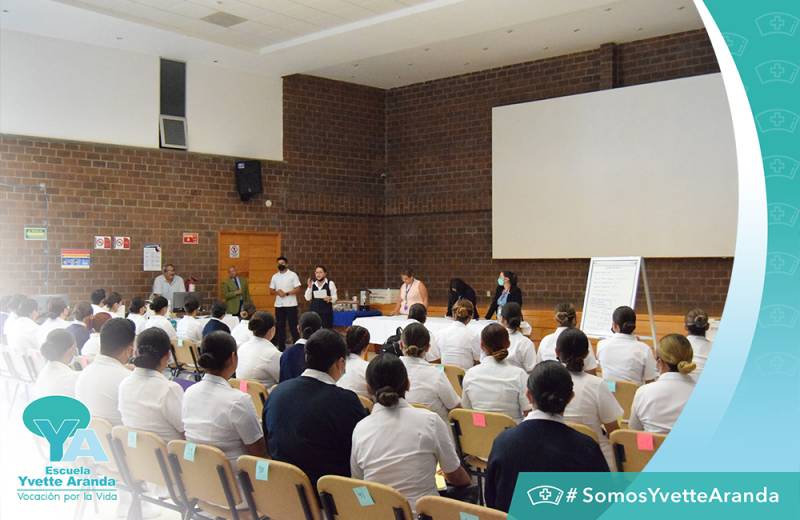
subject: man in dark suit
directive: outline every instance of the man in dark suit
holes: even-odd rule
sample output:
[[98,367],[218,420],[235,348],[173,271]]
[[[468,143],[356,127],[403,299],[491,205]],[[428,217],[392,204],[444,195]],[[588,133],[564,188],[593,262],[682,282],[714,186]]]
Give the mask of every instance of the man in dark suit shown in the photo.
[[249,285],[247,278],[239,276],[235,267],[231,266],[228,270],[228,274],[229,278],[222,283],[222,294],[226,304],[226,309],[228,314],[235,316],[239,315],[243,306],[250,302]]
[[216,301],[212,304],[211,311],[212,318],[205,325],[202,332],[202,337],[204,338],[212,332],[219,331],[223,331],[230,334],[230,328],[222,320],[226,312],[226,304],[220,301]]

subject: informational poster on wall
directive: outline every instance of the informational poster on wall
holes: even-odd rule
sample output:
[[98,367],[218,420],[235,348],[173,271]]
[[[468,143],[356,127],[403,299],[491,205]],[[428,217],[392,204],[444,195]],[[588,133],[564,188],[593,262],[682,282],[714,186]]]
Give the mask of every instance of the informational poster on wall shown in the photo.
[[156,244],[145,244],[143,248],[143,271],[161,271],[162,267],[162,255],[160,245]]
[[633,308],[635,304],[641,266],[642,257],[600,257],[591,259],[580,327],[587,336],[603,338],[611,335],[612,319],[613,311],[620,306],[629,306]]
[[94,249],[103,250],[107,250],[112,248],[112,236],[94,236]]
[[61,249],[61,269],[90,269],[91,261],[91,251],[88,249]]
[[130,250],[130,237],[124,236],[115,236],[113,241],[114,245],[113,248],[116,250]]

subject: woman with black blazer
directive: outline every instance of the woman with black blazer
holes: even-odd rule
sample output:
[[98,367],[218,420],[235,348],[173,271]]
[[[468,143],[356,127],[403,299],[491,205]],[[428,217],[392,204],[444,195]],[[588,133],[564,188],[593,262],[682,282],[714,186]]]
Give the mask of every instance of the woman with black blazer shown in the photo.
[[490,306],[485,317],[487,319],[491,319],[496,313],[498,318],[502,315],[502,306],[511,302],[517,302],[522,308],[523,300],[522,292],[517,285],[517,278],[516,274],[510,271],[501,271],[497,280],[498,286],[496,290]]
[[448,304],[446,315],[448,317],[452,317],[452,309],[456,302],[462,299],[469,301],[473,304],[474,310],[474,319],[479,319],[479,315],[476,302],[476,294],[473,288],[461,279],[459,278],[454,278],[449,281]]

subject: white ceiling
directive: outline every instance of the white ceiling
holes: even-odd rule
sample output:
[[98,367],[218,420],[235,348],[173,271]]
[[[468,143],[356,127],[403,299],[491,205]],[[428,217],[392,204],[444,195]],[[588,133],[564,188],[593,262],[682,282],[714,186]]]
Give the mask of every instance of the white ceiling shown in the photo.
[[[222,68],[232,68],[268,75],[306,73],[352,82],[388,88],[594,48],[606,42],[624,42],[703,27],[692,0],[266,0],[1,0],[0,28],[195,62],[215,63]],[[200,19],[218,10],[246,18],[247,22],[225,29]]]

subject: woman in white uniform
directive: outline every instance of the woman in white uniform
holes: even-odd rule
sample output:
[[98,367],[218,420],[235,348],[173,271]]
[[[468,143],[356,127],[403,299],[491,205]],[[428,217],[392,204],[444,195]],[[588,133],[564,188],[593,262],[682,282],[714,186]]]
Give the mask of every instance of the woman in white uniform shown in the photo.
[[450,410],[459,406],[461,400],[453,388],[442,369],[443,365],[433,366],[424,359],[430,343],[430,334],[423,324],[412,323],[402,331],[401,346],[404,355],[400,358],[406,368],[411,385],[407,395],[407,400],[412,403],[417,403],[425,405],[446,421]]
[[337,382],[337,386],[350,390],[359,395],[372,398],[367,386],[366,373],[368,363],[363,357],[363,353],[370,341],[370,335],[368,329],[355,325],[348,328],[345,339],[348,351],[348,356],[346,360],[345,373]]
[[693,361],[697,368],[690,375],[697,381],[704,368],[712,347],[712,342],[706,338],[706,334],[709,328],[709,321],[708,314],[701,309],[696,308],[689,311],[685,317],[685,326],[688,333],[687,338],[692,347],[694,356]]
[[235,340],[227,332],[216,331],[207,335],[202,341],[198,363],[205,371],[203,379],[186,390],[183,401],[182,412],[186,440],[195,443],[211,445],[221,449],[234,466],[238,457],[245,454],[260,457],[267,457],[267,451],[260,420],[257,416],[251,397],[247,394],[231,387],[228,380],[234,373],[238,363]]
[[636,325],[636,314],[632,308],[625,306],[616,308],[612,316],[612,336],[598,342],[597,349],[597,357],[605,380],[633,382],[638,385],[651,382],[657,378],[656,361],[652,349],[646,344],[641,342],[633,335]]
[[170,359],[171,347],[169,338],[163,330],[156,328],[150,328],[137,336],[133,363],[135,367],[132,373],[120,383],[118,402],[123,425],[131,429],[148,432],[158,435],[165,442],[182,439],[184,430],[181,411],[184,392],[181,386],[165,377],[164,372]]
[[169,306],[167,299],[162,296],[157,296],[150,302],[150,308],[155,314],[148,318],[147,322],[145,325],[144,330],[155,327],[159,328],[168,334],[171,341],[177,341],[177,332],[175,328],[167,317]]
[[695,387],[695,381],[690,375],[696,367],[692,361],[694,354],[688,339],[678,334],[671,334],[660,339],[658,347],[658,367],[660,374],[657,381],[639,388],[634,396],[629,423],[629,429],[665,434],[670,432]]
[[504,305],[500,322],[509,332],[510,345],[508,359],[510,363],[519,367],[529,374],[531,373],[536,364],[536,352],[534,343],[522,333],[521,328],[523,320],[522,310],[519,304],[515,302],[511,302]]
[[38,305],[36,301],[30,298],[21,295],[17,305],[16,317],[10,325],[8,320],[6,323],[5,330],[6,338],[10,347],[19,354],[23,354],[34,352],[40,348],[38,337],[39,326],[36,322],[38,315]]
[[241,346],[253,338],[253,334],[248,324],[258,310],[252,302],[246,302],[242,308],[239,315],[240,319],[239,323],[234,326],[231,330],[231,334],[236,341],[238,346]]
[[481,360],[480,338],[474,331],[468,328],[468,324],[472,320],[475,310],[471,302],[462,299],[456,302],[451,310],[455,322],[437,333],[437,338],[442,364],[455,365],[468,370]]
[[351,468],[352,477],[391,486],[405,496],[413,512],[417,501],[424,496],[438,496],[435,480],[437,462],[444,473],[446,480],[455,486],[468,486],[471,482],[470,477],[462,466],[454,445],[448,425],[438,416],[427,410],[412,407],[405,398],[409,388],[409,378],[404,363],[392,354],[383,354],[373,359],[368,366],[366,375],[371,394],[376,395],[376,403],[370,415],[358,422],[352,434]]
[[147,321],[147,317],[145,316],[147,309],[146,301],[140,297],[134,297],[131,301],[129,311],[127,318],[135,324],[135,328],[137,336],[143,331]]
[[255,380],[270,388],[278,384],[280,380],[280,360],[281,354],[271,341],[274,337],[276,332],[276,321],[273,315],[264,311],[258,311],[248,321],[248,326],[253,336],[237,349],[238,361],[236,372],[238,378]]
[[494,323],[485,327],[481,333],[481,349],[485,355],[480,364],[473,367],[466,372],[462,384],[462,407],[480,411],[502,413],[512,417],[517,423],[521,422],[527,413],[532,408],[526,396],[528,373],[507,361],[510,343],[508,331],[501,324]]
[[104,324],[112,318],[111,315],[106,312],[101,312],[94,315],[91,321],[92,325],[89,338],[84,344],[81,350],[81,355],[86,361],[91,362],[101,353],[100,332]]
[[565,420],[585,425],[591,428],[595,433],[604,456],[610,468],[615,469],[613,453],[608,437],[611,432],[619,428],[618,419],[622,417],[623,410],[603,379],[586,372],[584,364],[590,350],[589,340],[583,332],[575,328],[569,328],[559,335],[556,348],[557,357],[566,367],[572,377],[574,397],[567,405],[564,414]]
[[[570,303],[561,303],[556,306],[555,311],[555,320],[558,325],[554,333],[548,335],[543,338],[540,343],[537,352],[537,363],[548,360],[557,360],[556,351],[556,346],[557,340],[561,333],[568,329],[576,327],[576,311],[574,306]],[[584,361],[584,371],[593,375],[596,375],[597,361],[590,344],[588,354]]]
[[73,370],[70,365],[77,351],[74,337],[64,329],[55,329],[50,332],[41,348],[41,354],[47,361],[38,376],[34,386],[34,394],[35,398],[54,395],[75,397],[75,384],[79,373]]
[[177,338],[190,340],[199,343],[202,339],[203,322],[197,318],[198,311],[200,304],[199,299],[194,294],[190,294],[185,297],[183,308],[184,308],[184,316],[177,322],[176,329],[176,334]]
[[[427,308],[422,303],[417,303],[410,306],[408,313],[408,319],[400,324],[400,328],[403,329],[412,323],[420,323],[424,325],[427,321]],[[439,348],[436,334],[426,326],[430,336],[430,346],[425,356],[425,360],[431,363],[440,363],[441,359],[441,353]]]
[[40,347],[45,341],[50,331],[57,329],[65,329],[70,325],[66,320],[70,313],[70,309],[66,302],[61,297],[53,297],[48,300],[48,312],[46,320],[42,323],[38,329],[38,343]]

